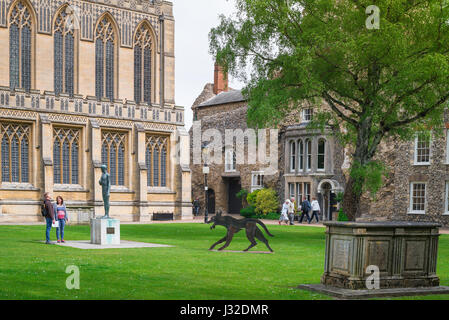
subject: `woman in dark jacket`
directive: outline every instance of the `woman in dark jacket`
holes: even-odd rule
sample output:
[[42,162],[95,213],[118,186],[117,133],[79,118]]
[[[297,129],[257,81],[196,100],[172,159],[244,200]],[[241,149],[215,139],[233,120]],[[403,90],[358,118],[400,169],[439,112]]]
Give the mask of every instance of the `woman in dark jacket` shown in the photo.
[[66,206],[65,206],[63,198],[61,196],[57,196],[56,200],[56,204],[54,206],[54,213],[55,219],[59,222],[59,226],[56,230],[57,242],[60,243],[64,243],[64,231],[65,225],[68,220]]

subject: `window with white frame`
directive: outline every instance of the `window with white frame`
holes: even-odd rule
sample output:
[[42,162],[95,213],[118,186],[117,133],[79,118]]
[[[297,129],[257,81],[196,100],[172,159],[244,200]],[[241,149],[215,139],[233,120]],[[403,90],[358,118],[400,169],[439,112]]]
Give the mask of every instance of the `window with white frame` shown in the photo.
[[232,172],[236,171],[236,155],[234,151],[232,150],[228,150],[225,154],[225,171],[228,172]]
[[312,120],[313,116],[313,109],[311,108],[307,108],[302,110],[302,116],[303,122],[310,122]]
[[289,198],[291,198],[295,196],[295,184],[291,183],[288,184],[289,190]]
[[303,197],[303,190],[302,183],[296,183],[296,209],[298,209],[298,207],[302,201]]
[[298,150],[299,166],[298,170],[303,171],[304,169],[304,144],[302,140],[299,140],[298,143]]
[[263,187],[264,181],[264,177],[263,172],[253,172],[252,175],[252,179],[251,192],[256,191],[254,190],[262,189]]
[[306,151],[306,169],[307,171],[311,171],[312,167],[312,143],[310,139],[307,139],[305,143]]
[[422,182],[413,182],[410,186],[410,213],[423,214],[425,213],[426,205],[426,183]]
[[290,171],[293,172],[296,170],[296,145],[295,141],[291,141],[290,144]]
[[304,183],[304,195],[309,202],[311,201],[311,184],[309,183]]
[[326,170],[325,169],[325,153],[326,145],[325,147],[326,142],[324,139],[320,139],[318,142],[318,146],[317,163],[317,170],[322,171]]
[[421,164],[425,165],[430,163],[430,153],[431,137],[429,132],[420,132],[416,135],[415,142],[415,158],[414,160],[415,164]]

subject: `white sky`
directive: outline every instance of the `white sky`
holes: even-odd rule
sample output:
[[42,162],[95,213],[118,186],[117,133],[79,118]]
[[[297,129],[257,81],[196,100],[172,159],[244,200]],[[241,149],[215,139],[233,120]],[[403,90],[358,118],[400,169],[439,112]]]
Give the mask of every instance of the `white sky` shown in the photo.
[[[193,103],[202,91],[206,83],[213,83],[214,67],[214,61],[209,52],[209,48],[208,35],[211,28],[217,26],[219,22],[218,17],[221,14],[228,15],[234,12],[234,0],[172,0],[175,20],[175,78],[176,104],[185,107],[185,121],[187,131],[191,127],[192,121],[192,114],[191,107]],[[236,89],[244,87],[240,82],[234,80],[230,77],[229,82],[229,86]]]

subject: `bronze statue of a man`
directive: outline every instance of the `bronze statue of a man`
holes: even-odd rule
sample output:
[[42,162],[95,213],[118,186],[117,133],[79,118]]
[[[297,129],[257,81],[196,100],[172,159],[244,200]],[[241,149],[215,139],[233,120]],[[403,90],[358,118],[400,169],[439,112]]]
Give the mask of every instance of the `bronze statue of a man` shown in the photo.
[[107,166],[105,165],[101,165],[102,175],[99,181],[99,183],[102,187],[102,195],[104,203],[105,215],[102,219],[110,219],[109,215],[110,201],[109,203],[111,186],[110,177],[109,173],[107,171]]

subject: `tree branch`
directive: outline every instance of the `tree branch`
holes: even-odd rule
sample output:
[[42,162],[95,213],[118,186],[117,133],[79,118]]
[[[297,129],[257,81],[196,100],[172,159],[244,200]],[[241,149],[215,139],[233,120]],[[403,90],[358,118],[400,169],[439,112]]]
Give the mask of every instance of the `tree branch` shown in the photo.
[[412,117],[407,119],[397,121],[385,126],[385,132],[387,132],[396,127],[404,126],[413,122],[417,120],[425,117],[431,112],[439,106],[444,103],[449,99],[449,93],[439,99],[436,103]]
[[324,99],[328,102],[332,110],[342,119],[353,125],[353,126],[357,128],[359,127],[359,123],[355,120],[347,116],[336,106],[332,100],[332,98],[328,93],[324,91],[322,94]]

